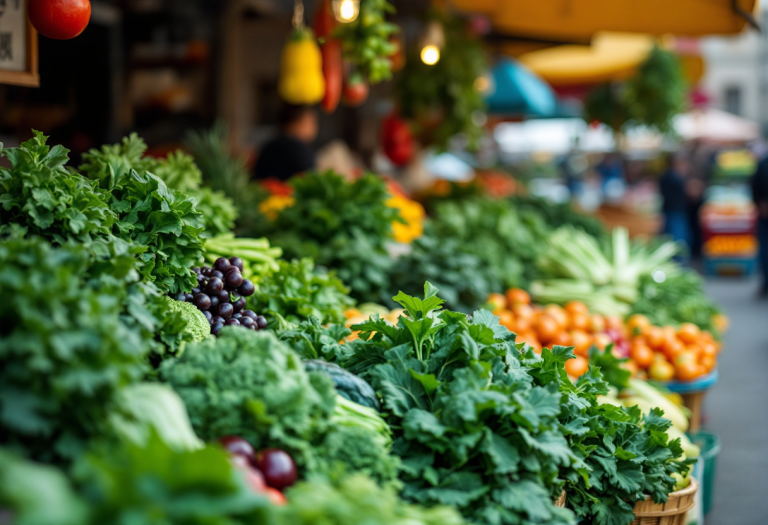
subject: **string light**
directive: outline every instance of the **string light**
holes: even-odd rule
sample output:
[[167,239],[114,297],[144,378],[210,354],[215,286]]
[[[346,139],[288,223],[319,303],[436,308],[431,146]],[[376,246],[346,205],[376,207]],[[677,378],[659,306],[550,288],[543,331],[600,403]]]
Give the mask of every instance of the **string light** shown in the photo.
[[435,45],[430,44],[423,47],[420,55],[422,62],[428,65],[435,65],[440,59],[440,49]]
[[420,46],[421,48],[420,57],[423,63],[431,66],[436,64],[440,59],[441,55],[441,51],[445,44],[445,37],[442,24],[436,21],[429,21],[425,27],[420,40]]
[[334,16],[336,20],[342,23],[350,23],[358,18],[360,7],[360,0],[333,0],[332,5]]

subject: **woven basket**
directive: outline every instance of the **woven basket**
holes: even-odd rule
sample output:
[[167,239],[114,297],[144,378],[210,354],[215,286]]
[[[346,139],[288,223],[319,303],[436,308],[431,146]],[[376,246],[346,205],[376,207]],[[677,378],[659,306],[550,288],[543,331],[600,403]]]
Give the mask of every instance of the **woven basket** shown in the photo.
[[630,525],[685,525],[688,511],[694,507],[694,497],[698,488],[698,484],[695,478],[691,477],[689,486],[679,491],[670,494],[667,502],[662,504],[656,504],[648,497],[643,501],[637,502],[634,509],[635,519]]
[[566,504],[566,493],[567,492],[563,491],[560,496],[554,503],[555,506],[561,508],[565,508]]

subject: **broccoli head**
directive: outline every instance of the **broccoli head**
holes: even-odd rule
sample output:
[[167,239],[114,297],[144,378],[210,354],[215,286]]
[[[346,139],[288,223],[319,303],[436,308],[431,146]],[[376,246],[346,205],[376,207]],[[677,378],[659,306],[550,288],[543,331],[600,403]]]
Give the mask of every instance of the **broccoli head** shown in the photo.
[[163,296],[167,303],[167,307],[169,311],[175,311],[179,312],[182,318],[187,322],[187,326],[185,330],[191,337],[191,342],[200,342],[207,338],[211,332],[209,323],[205,315],[192,304],[185,302],[175,300],[167,296]]

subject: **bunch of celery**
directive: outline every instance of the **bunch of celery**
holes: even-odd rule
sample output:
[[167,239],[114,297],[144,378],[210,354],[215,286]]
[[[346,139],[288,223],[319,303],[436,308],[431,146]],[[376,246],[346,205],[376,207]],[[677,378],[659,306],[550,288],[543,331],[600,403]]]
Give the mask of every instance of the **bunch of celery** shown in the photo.
[[630,311],[630,306],[638,299],[640,278],[647,275],[671,275],[679,272],[679,266],[670,259],[678,252],[678,246],[672,242],[665,242],[657,246],[639,242],[631,242],[626,228],[614,228],[610,242],[603,245],[595,238],[580,230],[567,225],[555,230],[549,239],[547,247],[537,261],[538,270],[544,279],[532,283],[531,291],[537,302],[562,304],[574,300],[582,301],[595,313],[624,315]]

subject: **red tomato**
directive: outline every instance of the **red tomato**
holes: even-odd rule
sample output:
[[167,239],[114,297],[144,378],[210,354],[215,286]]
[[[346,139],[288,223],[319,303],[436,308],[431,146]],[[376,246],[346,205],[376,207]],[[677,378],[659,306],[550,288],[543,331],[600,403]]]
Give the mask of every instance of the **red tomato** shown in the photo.
[[366,101],[369,93],[369,88],[363,77],[357,74],[352,74],[344,83],[342,95],[342,100],[346,106],[355,107],[361,105]]
[[82,33],[89,23],[91,15],[91,5],[89,0],[29,0],[28,9],[28,15],[32,24],[39,33],[49,38],[59,40],[71,39]]

